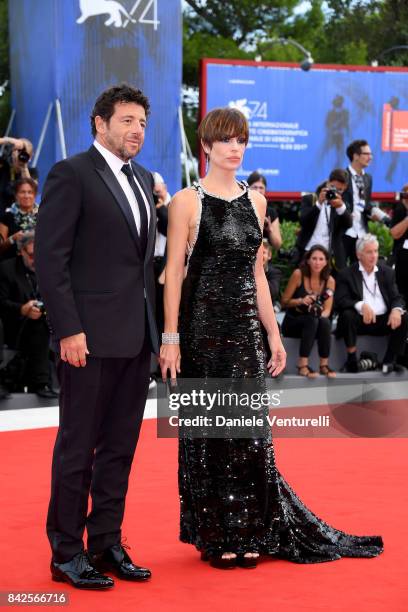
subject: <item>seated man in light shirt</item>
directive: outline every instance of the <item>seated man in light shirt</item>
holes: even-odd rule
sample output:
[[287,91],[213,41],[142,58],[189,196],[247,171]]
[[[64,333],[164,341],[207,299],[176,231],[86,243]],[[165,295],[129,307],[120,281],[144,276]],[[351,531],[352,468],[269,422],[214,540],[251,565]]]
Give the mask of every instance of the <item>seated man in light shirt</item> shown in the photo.
[[383,359],[383,373],[387,373],[393,370],[401,372],[404,368],[396,364],[396,360],[399,355],[403,354],[407,335],[408,319],[405,310],[405,305],[396,285],[394,271],[388,266],[378,261],[379,250],[377,238],[369,233],[357,241],[356,250],[358,262],[338,274],[335,295],[335,306],[339,313],[336,335],[344,338],[347,351],[347,359],[345,369],[349,372],[358,372],[356,341],[358,335],[371,335],[378,336],[389,335],[389,340]]

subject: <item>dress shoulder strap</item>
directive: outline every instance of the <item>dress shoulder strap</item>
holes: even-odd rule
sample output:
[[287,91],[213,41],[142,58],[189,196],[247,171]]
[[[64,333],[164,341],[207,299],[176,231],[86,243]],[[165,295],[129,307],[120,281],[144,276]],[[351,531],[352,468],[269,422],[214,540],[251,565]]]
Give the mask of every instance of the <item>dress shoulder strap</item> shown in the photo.
[[204,199],[205,194],[203,188],[199,182],[198,181],[194,181],[191,187],[196,190],[196,191],[198,195],[201,200]]

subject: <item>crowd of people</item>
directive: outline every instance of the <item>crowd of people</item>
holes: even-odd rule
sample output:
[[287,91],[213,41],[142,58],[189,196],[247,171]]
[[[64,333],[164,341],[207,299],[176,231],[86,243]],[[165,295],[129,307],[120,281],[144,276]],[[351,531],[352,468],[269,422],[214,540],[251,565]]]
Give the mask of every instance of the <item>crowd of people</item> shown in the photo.
[[[408,184],[404,186],[390,216],[371,201],[373,179],[367,170],[372,158],[370,147],[366,140],[356,140],[349,145],[346,152],[350,162],[346,169],[337,168],[311,193],[304,195],[301,200],[296,244],[291,255],[293,270],[285,287],[282,282],[282,271],[273,263],[282,246],[282,235],[277,207],[268,203],[263,236],[264,268],[275,309],[284,311],[281,329],[283,337],[299,338],[298,374],[311,379],[321,375],[334,378],[336,373],[329,363],[332,336],[345,339],[345,372],[359,372],[358,334],[388,336],[388,342],[384,342],[384,354],[373,360],[373,368],[381,364],[384,373],[399,371],[408,366],[407,345],[407,315],[404,309],[408,299],[408,278],[404,271],[408,262]],[[26,138],[0,138],[2,153],[0,161],[0,398],[6,398],[10,391],[19,392],[27,390],[45,398],[54,398],[58,395],[52,384],[52,353],[49,349],[50,335],[43,304],[36,281],[34,261],[34,236],[37,214],[38,172],[28,165],[33,153],[32,145]],[[168,208],[171,198],[163,177],[157,172],[153,172],[154,198],[156,206],[157,224],[154,258],[158,331],[164,331],[163,292],[166,264],[166,243]],[[391,265],[380,259],[378,239],[369,233],[368,220],[384,224],[395,241]],[[247,180],[250,189],[267,194],[267,179],[255,170]],[[316,372],[309,366],[309,357],[316,342],[319,356],[319,368]],[[12,351],[13,356],[5,365],[3,358],[3,345]]]
[[[358,335],[388,336],[382,356],[373,355],[370,361],[374,370],[380,365],[384,374],[403,371],[408,365],[406,304],[408,299],[408,281],[404,266],[408,261],[408,185],[404,185],[390,216],[372,201],[372,176],[366,171],[372,159],[371,148],[366,140],[354,140],[347,148],[346,153],[350,163],[346,169],[335,168],[317,188],[316,192],[304,195],[301,201],[299,215],[299,228],[291,259],[294,269],[286,286],[282,286],[279,269],[272,262],[272,249],[278,250],[281,244],[279,220],[276,210],[268,205],[264,231],[264,264],[273,302],[281,304],[284,314],[281,329],[283,336],[299,338],[298,374],[308,378],[315,378],[320,374],[333,379],[337,374],[329,364],[330,347],[333,333],[345,342],[345,360],[343,371],[356,374],[361,367],[356,345]],[[368,220],[384,225],[394,240],[391,262],[380,260],[378,239],[369,233]],[[248,178],[250,188],[266,193],[266,178],[254,171]],[[309,357],[316,342],[319,356],[319,372],[315,372],[309,365]]]

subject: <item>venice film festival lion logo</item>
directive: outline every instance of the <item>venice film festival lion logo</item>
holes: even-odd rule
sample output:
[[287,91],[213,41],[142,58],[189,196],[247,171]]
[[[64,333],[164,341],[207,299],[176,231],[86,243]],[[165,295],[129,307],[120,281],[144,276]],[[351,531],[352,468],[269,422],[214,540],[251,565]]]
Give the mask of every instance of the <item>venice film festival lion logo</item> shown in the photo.
[[118,28],[125,27],[129,22],[136,23],[136,21],[129,13],[120,2],[113,0],[79,0],[79,6],[81,11],[81,15],[76,22],[78,24],[82,24],[90,17],[107,14],[109,15],[108,19],[104,22],[105,26],[110,26],[112,25]]

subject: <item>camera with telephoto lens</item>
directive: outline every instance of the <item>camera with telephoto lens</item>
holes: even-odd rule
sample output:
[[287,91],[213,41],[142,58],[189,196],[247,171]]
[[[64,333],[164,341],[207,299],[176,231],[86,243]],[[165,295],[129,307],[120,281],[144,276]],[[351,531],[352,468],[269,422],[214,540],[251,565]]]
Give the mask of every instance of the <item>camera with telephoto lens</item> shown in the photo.
[[309,306],[308,310],[314,317],[318,318],[321,316],[324,306],[324,302],[328,299],[333,295],[333,290],[328,289],[317,296],[314,302]]
[[[3,153],[1,159],[7,162],[11,167],[13,164],[13,152],[15,148],[13,144],[9,143],[3,146]],[[25,148],[18,150],[18,160],[22,163],[26,164],[30,160],[30,156]]]
[[327,201],[331,201],[339,197],[339,192],[336,187],[331,187],[327,189],[326,192],[325,196]]
[[371,371],[377,370],[379,365],[377,353],[366,351],[362,351],[358,363],[358,371],[362,372]]

